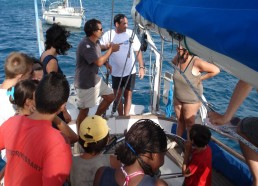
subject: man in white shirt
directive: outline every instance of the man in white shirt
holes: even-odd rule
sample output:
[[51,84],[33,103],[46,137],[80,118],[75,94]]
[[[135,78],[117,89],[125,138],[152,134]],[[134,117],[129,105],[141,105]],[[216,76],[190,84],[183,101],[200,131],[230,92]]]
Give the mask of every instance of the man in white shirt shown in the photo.
[[[112,67],[111,76],[112,74],[112,87],[116,96],[116,103],[122,95],[124,98],[124,107],[121,100],[118,107],[118,111],[119,115],[129,115],[132,99],[132,92],[134,88],[136,76],[135,57],[134,52],[136,52],[136,56],[139,63],[139,76],[141,80],[144,77],[145,71],[144,63],[142,58],[142,54],[140,50],[141,45],[136,35],[133,36],[133,41],[134,42],[130,43],[132,34],[132,30],[128,29],[128,22],[127,17],[123,14],[117,14],[114,18],[115,29],[105,32],[101,40],[101,44],[107,46],[111,43],[120,43],[120,50],[117,52],[111,54],[109,58],[109,63]],[[123,86],[125,89],[123,96],[122,94],[122,90]],[[128,77],[129,79],[127,85],[126,84]],[[121,79],[121,84],[119,87],[120,81]]]

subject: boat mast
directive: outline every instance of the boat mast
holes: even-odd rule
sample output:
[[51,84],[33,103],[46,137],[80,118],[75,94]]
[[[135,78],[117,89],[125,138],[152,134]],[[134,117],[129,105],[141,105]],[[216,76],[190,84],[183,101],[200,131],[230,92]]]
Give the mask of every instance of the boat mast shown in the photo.
[[69,7],[69,3],[68,0],[65,0],[63,1],[64,7]]
[[[46,0],[41,0],[41,7],[42,7],[42,15],[44,12],[45,11],[45,4],[46,4]],[[35,3],[37,3],[37,1],[36,2],[34,1],[34,5],[38,7]],[[36,8],[36,7],[35,8]],[[38,9],[38,8],[37,9]],[[36,10],[36,9],[35,9]]]
[[81,12],[83,12],[83,10],[82,1],[80,0],[80,4]]

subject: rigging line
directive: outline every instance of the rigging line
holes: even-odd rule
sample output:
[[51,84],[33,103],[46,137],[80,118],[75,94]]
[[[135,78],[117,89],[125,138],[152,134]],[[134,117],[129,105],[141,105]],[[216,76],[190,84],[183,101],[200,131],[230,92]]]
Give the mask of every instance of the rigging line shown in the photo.
[[171,179],[176,178],[183,177],[185,176],[181,173],[182,174],[176,173],[172,173],[170,174],[162,175],[159,177],[166,180],[167,179]]
[[[148,72],[150,73],[149,77],[150,91],[150,102],[152,107],[153,103],[153,99],[152,101],[153,96],[154,86],[153,87],[154,77],[153,79],[154,75],[155,65],[152,66],[151,62],[152,60],[152,50],[150,50],[149,66],[151,70]],[[153,108],[150,109],[153,110]]]
[[[229,127],[225,126],[221,126],[222,129],[231,135],[235,138],[243,143],[248,146],[248,147],[256,152],[258,152],[258,148],[254,145],[241,136],[231,129]],[[184,73],[179,73],[183,76],[187,83],[191,88],[195,94],[202,103],[207,110],[209,112],[213,111],[213,110],[209,104],[207,103],[209,102],[205,102],[194,88],[190,81],[188,79],[185,75]],[[212,125],[210,125],[207,121],[203,121],[203,124],[209,128],[217,132],[222,135],[229,136],[226,134],[224,134],[224,132],[220,130]],[[175,67],[174,68],[180,72],[180,69],[176,66],[173,64],[171,65]]]
[[[112,0],[112,9],[111,13],[110,26],[109,41],[110,44],[111,42],[112,28],[113,21],[114,11],[114,0]],[[108,86],[109,82],[109,71],[107,68],[106,79],[106,83]],[[110,59],[106,60],[109,61],[109,60]]]
[[[132,67],[129,75],[126,81],[125,85],[122,90],[121,96],[119,98],[118,104],[116,106],[116,110],[121,100],[123,93],[124,95],[125,88],[127,85],[131,76],[132,71],[134,66],[135,66],[136,60],[136,58]],[[137,53],[136,57],[138,57],[138,56],[140,52],[140,49]]]
[[[258,148],[254,145],[238,134],[229,127],[224,125],[225,126],[221,126],[222,129],[231,135],[235,138],[243,143],[248,146],[248,147],[256,152],[258,152]],[[185,75],[184,73],[180,73],[184,78],[188,84],[195,94],[205,107],[206,108],[208,112],[213,110],[209,104],[203,100],[196,90],[195,90],[193,86]],[[225,135],[223,131],[218,131],[218,128],[217,128],[211,124],[210,125],[207,121],[203,121],[203,124],[209,128],[219,133],[228,137],[228,135]],[[173,64],[171,65],[175,67],[174,68],[180,72],[178,67]]]
[[[191,89],[193,89],[194,92],[198,98],[202,103],[205,107],[206,106],[208,107],[205,109],[209,110],[210,110],[210,109],[207,102],[203,101],[203,100],[196,90],[195,90],[193,86],[185,75],[186,74],[182,73],[179,74],[183,74],[182,75],[185,79],[189,85]],[[156,52],[158,52],[162,58],[163,59],[167,59],[165,58],[164,57],[163,53],[157,50],[156,47],[155,47],[150,43],[146,40]],[[180,70],[177,66],[172,63],[171,62],[172,67],[179,71],[180,72]]]
[[[154,88],[153,84],[154,80],[153,76],[154,78],[154,73],[156,68],[155,67],[157,66],[153,65],[152,64],[152,48],[150,48],[149,63],[149,68],[151,69],[147,70],[148,74],[149,75],[144,74],[146,75],[144,76],[149,76],[149,84],[150,90],[149,88],[150,94],[150,105],[153,106],[153,98],[152,100]],[[138,23],[138,25],[140,29],[141,31],[142,29],[142,33],[147,34],[145,33],[149,33],[148,32],[145,26],[142,26],[142,25]],[[153,110],[153,107],[151,107],[151,110]]]
[[[111,13],[110,26],[109,42],[109,46],[111,42],[112,27],[113,18],[114,12],[114,0],[112,0],[112,9]],[[110,72],[108,68],[107,67],[106,72],[105,81],[108,86],[109,84],[109,78]],[[104,117],[106,117],[106,109],[103,114]],[[107,61],[108,63],[109,59],[109,57]],[[102,73],[103,77],[104,77],[104,76]]]
[[[122,90],[122,94],[120,96],[118,101],[117,102],[118,94],[119,91],[118,90],[120,90],[121,85],[123,76],[124,74],[125,68],[128,60],[128,56],[130,55],[131,48],[135,35],[135,31],[136,27],[134,27],[134,31],[133,29],[130,39],[129,37],[129,47],[127,55],[123,69],[119,83],[118,88],[115,96],[115,100],[113,104],[113,108],[111,114],[111,116],[112,118],[117,109],[119,104],[120,104],[121,99],[124,92],[124,87]],[[133,70],[135,63],[135,61],[132,67],[129,75],[127,81],[128,83],[128,79],[130,78],[132,70]],[[126,88],[127,84],[126,82],[125,86]],[[136,61],[136,58],[135,59]]]
[[[248,146],[248,147],[256,152],[258,152],[258,148],[254,145],[238,134],[229,127],[224,125],[225,126],[221,126],[221,130],[222,129],[231,135],[235,138],[243,143]],[[211,108],[211,105],[204,101],[197,91],[195,90],[193,86],[189,80],[185,75],[184,73],[179,73],[183,76],[187,83],[193,91],[198,98],[202,103],[204,105],[208,112],[211,111],[215,110]],[[228,135],[224,135],[226,134],[222,131],[218,131],[218,128],[217,128],[211,124],[210,125],[207,121],[203,121],[203,124],[209,128],[219,133],[228,137]],[[172,65],[173,67],[180,72],[179,68],[173,64]]]
[[111,38],[112,28],[113,21],[114,11],[114,0],[112,0],[112,7],[111,18],[110,25],[110,29],[109,42],[111,42]]
[[106,78],[101,68],[99,68],[99,70],[103,78],[105,78],[105,82],[106,80]]
[[[258,148],[254,145],[238,134],[227,126],[221,126],[222,129],[227,132],[238,140],[245,144],[247,146],[251,149],[255,151],[256,152],[258,152]],[[207,110],[208,111],[212,111],[211,105],[207,102],[204,101],[193,87],[191,83],[189,81],[187,77],[182,73],[182,75],[185,79],[189,85],[193,90],[194,94],[195,93],[199,100],[200,100]],[[212,130],[216,131],[216,132],[220,133],[220,134],[228,137],[228,135],[225,135],[225,133],[223,131],[219,132],[219,129],[212,125],[207,122],[203,122],[205,123],[203,124]],[[156,50],[159,54],[163,56],[152,44],[147,41],[151,46],[154,50]],[[172,65],[175,69],[179,70],[178,66],[177,68],[172,62]]]

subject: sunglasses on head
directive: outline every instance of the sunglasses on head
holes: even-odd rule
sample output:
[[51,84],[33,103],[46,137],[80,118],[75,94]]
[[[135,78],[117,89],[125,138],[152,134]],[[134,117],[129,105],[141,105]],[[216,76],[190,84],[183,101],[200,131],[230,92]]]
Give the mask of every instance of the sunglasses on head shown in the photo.
[[177,47],[177,51],[179,52],[182,51],[184,52],[188,49],[182,48]]

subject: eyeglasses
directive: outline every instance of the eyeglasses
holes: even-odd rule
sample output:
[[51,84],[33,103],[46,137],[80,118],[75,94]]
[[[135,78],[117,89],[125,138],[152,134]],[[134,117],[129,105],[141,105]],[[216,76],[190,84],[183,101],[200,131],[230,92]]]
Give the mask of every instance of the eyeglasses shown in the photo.
[[96,31],[100,30],[102,33],[103,29],[104,28],[99,28],[101,29],[97,29]]

